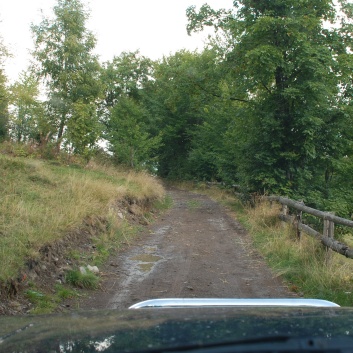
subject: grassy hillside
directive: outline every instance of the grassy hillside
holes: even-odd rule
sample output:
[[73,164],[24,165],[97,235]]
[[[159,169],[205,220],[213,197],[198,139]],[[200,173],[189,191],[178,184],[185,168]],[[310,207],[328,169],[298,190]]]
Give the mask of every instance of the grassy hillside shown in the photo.
[[119,219],[116,214],[116,203],[123,200],[133,200],[137,203],[162,199],[164,194],[163,188],[155,178],[143,173],[130,173],[119,171],[111,167],[104,167],[91,163],[86,167],[63,165],[53,162],[24,158],[16,158],[0,154],[0,257],[1,261],[0,274],[0,282],[6,281],[17,276],[20,269],[30,259],[34,259],[39,256],[39,248],[64,238],[67,233],[80,226],[90,217],[98,217],[108,224],[107,229],[118,227]]

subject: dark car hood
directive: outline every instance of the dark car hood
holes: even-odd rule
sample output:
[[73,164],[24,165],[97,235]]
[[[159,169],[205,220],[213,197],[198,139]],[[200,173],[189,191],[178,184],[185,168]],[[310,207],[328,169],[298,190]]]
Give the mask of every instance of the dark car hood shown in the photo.
[[0,352],[130,352],[169,347],[240,340],[271,336],[312,337],[353,337],[353,308],[220,308],[211,308],[145,309],[121,311],[114,310],[104,311],[78,312],[66,314],[44,316],[0,317]]

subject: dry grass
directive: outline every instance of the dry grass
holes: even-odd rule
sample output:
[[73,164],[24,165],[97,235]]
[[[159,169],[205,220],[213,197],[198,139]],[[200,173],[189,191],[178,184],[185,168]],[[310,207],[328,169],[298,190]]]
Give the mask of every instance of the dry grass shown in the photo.
[[265,257],[272,268],[287,281],[290,289],[307,297],[311,297],[325,299],[334,301],[343,306],[353,306],[353,260],[348,259],[337,253],[331,251],[331,256],[329,261],[327,261],[326,250],[317,240],[303,233],[301,241],[297,241],[292,227],[278,220],[279,206],[270,207],[267,202],[259,203],[256,208],[247,209],[243,219],[246,223],[248,229],[253,238],[254,242],[257,247]]
[[15,276],[28,258],[36,257],[39,247],[63,237],[70,230],[81,225],[84,219],[90,216],[102,216],[113,219],[109,211],[111,205],[115,202],[124,198],[156,200],[164,196],[164,189],[155,178],[143,173],[128,173],[115,169],[110,166],[102,166],[92,163],[86,168],[55,165],[42,161],[20,158],[16,158],[0,155],[0,260],[1,264],[0,275],[0,280],[6,280]]
[[127,171],[123,169],[119,169],[110,165],[102,165],[98,164],[93,161],[86,167],[89,170],[105,174],[103,175],[110,176],[116,178],[121,181],[123,185],[128,186],[128,190],[124,189],[124,195],[130,196],[131,198],[139,200],[148,199],[159,199],[165,197],[165,191],[162,185],[157,178],[145,172],[141,172]]

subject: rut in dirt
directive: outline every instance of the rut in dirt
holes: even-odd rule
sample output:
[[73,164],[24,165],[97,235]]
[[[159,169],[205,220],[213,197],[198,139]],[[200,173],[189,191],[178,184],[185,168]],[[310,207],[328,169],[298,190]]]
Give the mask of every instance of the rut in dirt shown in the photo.
[[253,249],[251,241],[243,227],[226,212],[225,208],[203,195],[174,189],[167,191],[173,200],[173,207],[156,222],[145,230],[137,243],[120,253],[110,260],[109,276],[103,283],[103,291],[95,294],[80,307],[90,309],[115,308],[124,309],[137,302],[149,299],[162,298],[280,298],[293,296],[277,276],[273,274],[259,254]]

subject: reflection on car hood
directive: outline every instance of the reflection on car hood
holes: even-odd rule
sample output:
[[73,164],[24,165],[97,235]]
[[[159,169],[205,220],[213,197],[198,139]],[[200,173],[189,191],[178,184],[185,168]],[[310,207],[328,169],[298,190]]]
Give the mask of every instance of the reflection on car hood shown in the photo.
[[212,307],[210,308],[146,309],[120,311],[116,310],[81,312],[66,314],[42,316],[8,317],[0,317],[0,352],[119,352],[131,352],[168,347],[179,347],[183,345],[208,344],[219,342],[233,341],[271,336],[310,337],[353,337],[353,308],[276,308],[246,307],[228,308]]

